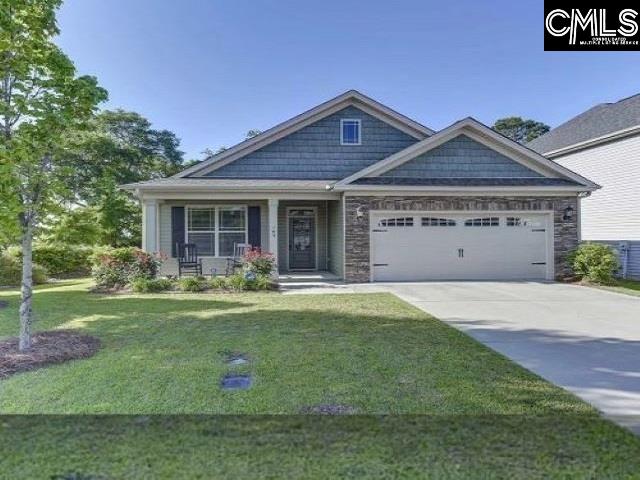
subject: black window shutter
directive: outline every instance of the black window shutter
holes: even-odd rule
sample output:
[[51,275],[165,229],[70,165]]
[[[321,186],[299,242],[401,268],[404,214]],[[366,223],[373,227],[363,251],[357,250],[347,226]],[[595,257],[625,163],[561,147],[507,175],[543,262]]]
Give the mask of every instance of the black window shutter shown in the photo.
[[261,247],[261,227],[260,206],[249,206],[248,209],[248,243],[253,247]]
[[171,249],[172,253],[172,257],[177,257],[177,252],[176,245],[179,243],[185,243],[185,211],[184,207],[172,207],[172,247]]

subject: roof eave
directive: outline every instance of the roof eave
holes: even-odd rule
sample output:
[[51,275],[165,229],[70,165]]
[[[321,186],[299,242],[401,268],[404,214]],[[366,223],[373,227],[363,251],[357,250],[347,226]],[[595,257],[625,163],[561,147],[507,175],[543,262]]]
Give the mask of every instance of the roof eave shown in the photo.
[[580,185],[572,186],[429,186],[419,185],[415,186],[407,185],[398,186],[390,185],[375,185],[349,184],[347,185],[334,185],[333,190],[338,191],[382,191],[386,192],[391,191],[399,191],[403,192],[408,191],[443,192],[469,192],[469,193],[481,191],[510,192],[524,191],[525,192],[537,191],[560,192],[569,192],[573,193],[588,192],[594,191],[600,188],[599,186],[584,186]]
[[578,151],[586,149],[623,138],[635,135],[640,133],[640,124],[632,127],[620,130],[598,137],[546,152],[544,155],[549,158],[554,158]]
[[178,191],[199,192],[211,192],[215,191],[236,192],[274,191],[291,192],[289,191],[304,192],[324,192],[330,189],[330,184],[321,187],[303,186],[298,186],[294,185],[290,186],[261,185],[255,186],[230,186],[198,185],[139,185],[131,184],[118,187],[124,190],[133,191],[146,192],[169,191],[174,192]]

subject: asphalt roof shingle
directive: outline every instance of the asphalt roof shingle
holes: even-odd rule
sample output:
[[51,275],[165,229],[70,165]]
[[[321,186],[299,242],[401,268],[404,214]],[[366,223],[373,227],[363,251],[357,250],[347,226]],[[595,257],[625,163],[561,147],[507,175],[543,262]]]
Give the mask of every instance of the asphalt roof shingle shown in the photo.
[[640,125],[640,93],[630,97],[622,99],[614,103],[606,103],[597,105],[555,128],[530,142],[525,146],[543,154],[567,147],[621,130]]

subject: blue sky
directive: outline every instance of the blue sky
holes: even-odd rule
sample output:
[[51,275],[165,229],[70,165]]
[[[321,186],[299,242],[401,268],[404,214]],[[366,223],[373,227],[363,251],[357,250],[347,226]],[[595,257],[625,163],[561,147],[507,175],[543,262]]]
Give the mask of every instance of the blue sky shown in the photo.
[[473,0],[433,1],[429,0],[363,1],[333,0],[312,1],[270,0],[67,0],[58,17],[62,32],[58,42],[83,74],[94,74],[111,95],[107,108],[119,107],[140,112],[152,121],[155,127],[173,130],[180,138],[188,158],[197,158],[205,147],[232,146],[251,128],[265,129],[353,87],[431,128],[440,129],[469,114],[488,125],[502,116],[517,115],[538,119],[554,126],[596,104],[640,93],[640,53],[608,52],[543,52],[543,1]]

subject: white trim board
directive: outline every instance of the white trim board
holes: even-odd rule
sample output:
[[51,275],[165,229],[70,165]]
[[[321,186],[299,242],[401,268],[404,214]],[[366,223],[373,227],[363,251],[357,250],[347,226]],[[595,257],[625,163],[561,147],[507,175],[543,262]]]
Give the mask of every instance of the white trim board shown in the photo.
[[411,146],[376,163],[336,183],[333,187],[339,190],[345,187],[353,188],[352,182],[362,177],[376,177],[399,166],[408,161],[439,146],[456,137],[463,134],[531,169],[547,177],[558,177],[573,180],[585,186],[580,188],[585,191],[598,189],[600,186],[570,170],[519,144],[505,137],[472,118],[468,117]]
[[[341,118],[340,121],[340,146],[358,146],[362,145],[362,123],[361,119],[351,118]],[[345,143],[344,138],[344,124],[347,122],[351,122],[356,124],[358,128],[358,141],[354,143]]]
[[197,201],[218,200],[236,200],[240,201],[255,200],[269,200],[269,199],[286,201],[289,200],[338,200],[341,195],[337,192],[313,192],[307,193],[294,191],[290,193],[282,192],[247,192],[243,191],[235,192],[225,192],[205,191],[201,192],[183,191],[154,191],[149,193],[145,193],[138,195],[143,201],[156,200],[193,200]]
[[273,127],[250,139],[244,141],[175,175],[171,178],[181,178],[196,174],[201,176],[213,171],[286,136],[343,109],[348,106],[354,106],[375,117],[399,129],[417,139],[421,140],[433,134],[434,131],[370,98],[354,90],[350,90],[303,113]]
[[584,191],[584,187],[568,187],[564,186],[558,187],[522,186],[500,187],[478,186],[458,187],[444,186],[396,186],[374,185],[350,185],[341,187],[336,187],[335,191],[340,191],[349,196],[362,196],[373,195],[378,196],[382,195],[389,196],[441,196],[448,195],[463,196],[530,196],[534,195],[543,196],[574,196]]

